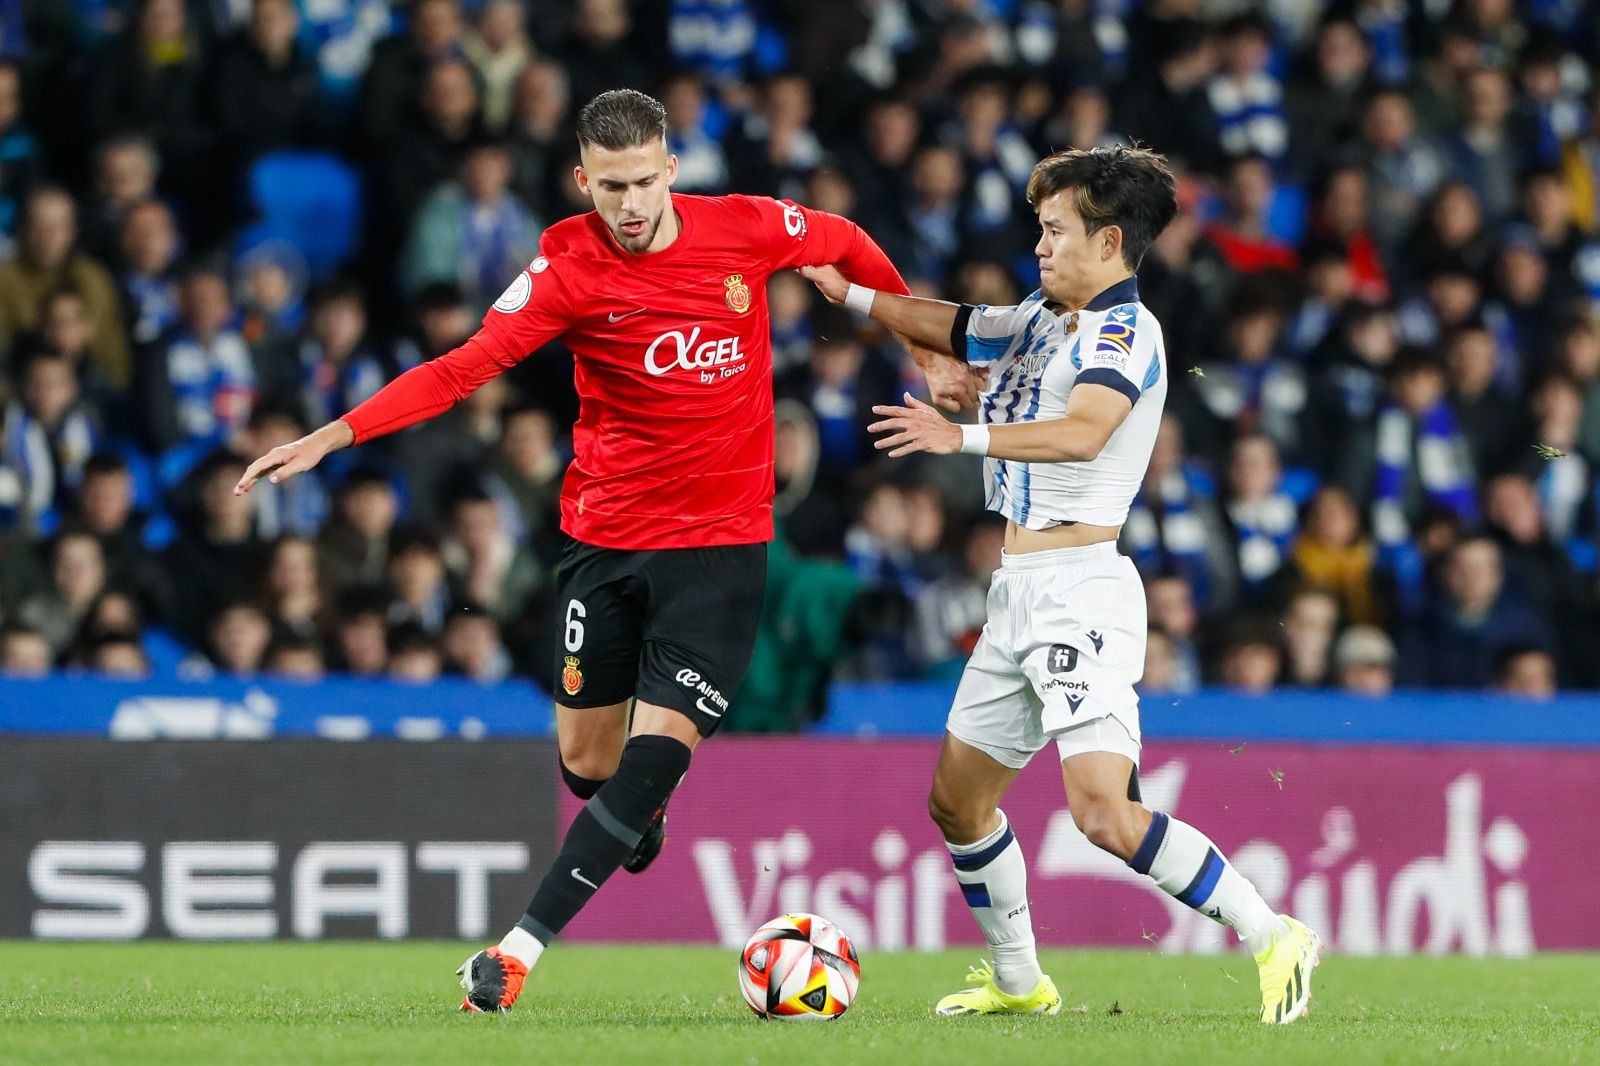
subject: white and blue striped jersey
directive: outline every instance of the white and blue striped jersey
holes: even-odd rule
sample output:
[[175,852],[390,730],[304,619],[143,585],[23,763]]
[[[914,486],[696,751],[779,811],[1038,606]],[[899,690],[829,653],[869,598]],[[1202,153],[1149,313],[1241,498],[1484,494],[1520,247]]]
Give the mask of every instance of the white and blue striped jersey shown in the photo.
[[1078,383],[1105,385],[1127,395],[1134,407],[1095,459],[1085,462],[1029,463],[989,458],[985,460],[986,506],[1031,530],[1069,522],[1111,526],[1123,523],[1148,467],[1167,394],[1167,370],[1161,326],[1139,299],[1136,279],[1131,277],[1100,294],[1078,312],[1062,312],[1036,291],[1019,305],[1003,307],[978,306],[963,309],[965,356],[971,365],[988,367],[988,384],[978,403],[982,423],[1003,424],[1063,418],[1071,389]]

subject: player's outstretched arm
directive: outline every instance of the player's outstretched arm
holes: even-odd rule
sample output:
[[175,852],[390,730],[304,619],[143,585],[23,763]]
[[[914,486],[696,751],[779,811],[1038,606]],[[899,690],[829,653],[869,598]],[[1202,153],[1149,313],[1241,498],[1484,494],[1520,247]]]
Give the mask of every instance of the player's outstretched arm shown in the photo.
[[327,454],[353,444],[355,437],[353,430],[343,419],[337,419],[300,439],[274,448],[251,463],[234,489],[235,495],[244,495],[261,478],[266,477],[270,483],[276,484],[294,475],[315,468]]
[[1065,417],[1039,421],[997,425],[960,425],[949,422],[935,409],[905,393],[905,407],[875,405],[872,412],[885,417],[867,428],[880,436],[874,446],[895,458],[918,452],[937,454],[970,453],[1018,462],[1086,462],[1095,459],[1130,412],[1133,404],[1120,392],[1107,386],[1087,384],[1072,389]]
[[838,268],[831,266],[803,266],[799,272],[814,284],[831,302],[844,305],[867,315],[915,344],[946,356],[954,356],[952,334],[959,307],[952,303],[867,289],[852,284]]

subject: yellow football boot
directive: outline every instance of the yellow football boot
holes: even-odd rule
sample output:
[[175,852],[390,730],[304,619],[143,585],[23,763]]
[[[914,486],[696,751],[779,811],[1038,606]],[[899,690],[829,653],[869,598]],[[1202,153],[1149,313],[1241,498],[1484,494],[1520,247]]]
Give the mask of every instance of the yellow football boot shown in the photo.
[[951,1016],[985,1014],[1032,1014],[1057,1015],[1062,1005],[1060,995],[1049,976],[1044,976],[1032,991],[1022,996],[1009,996],[997,986],[993,969],[987,960],[970,969],[966,982],[974,987],[945,996],[936,1005],[936,1015]]
[[1261,1022],[1269,1024],[1290,1024],[1308,1012],[1312,992],[1311,983],[1313,971],[1320,961],[1321,943],[1316,933],[1299,921],[1286,915],[1282,917],[1290,932],[1278,937],[1273,944],[1255,956],[1259,971],[1262,1002]]

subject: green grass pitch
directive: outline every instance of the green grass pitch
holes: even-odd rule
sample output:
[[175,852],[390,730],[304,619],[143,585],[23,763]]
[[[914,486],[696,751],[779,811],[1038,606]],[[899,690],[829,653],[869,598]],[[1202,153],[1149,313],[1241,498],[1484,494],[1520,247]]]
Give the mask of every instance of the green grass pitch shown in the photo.
[[452,971],[473,948],[452,943],[194,944],[145,943],[121,945],[0,942],[0,1063],[364,1063],[527,1062],[592,1066],[626,1063],[943,1066],[1256,1063],[1568,1063],[1600,1064],[1600,956],[1559,955],[1520,960],[1326,958],[1317,976],[1312,1017],[1281,1030],[1255,1023],[1255,970],[1247,957],[1166,957],[1150,952],[1045,952],[1044,962],[1064,992],[1065,1008],[1057,1018],[937,1019],[929,1014],[936,996],[957,986],[977,950],[864,957],[861,998],[843,1020],[821,1025],[762,1023],[750,1015],[737,992],[734,951],[695,948],[558,946],[539,965],[516,1011],[506,1016],[463,1016]]

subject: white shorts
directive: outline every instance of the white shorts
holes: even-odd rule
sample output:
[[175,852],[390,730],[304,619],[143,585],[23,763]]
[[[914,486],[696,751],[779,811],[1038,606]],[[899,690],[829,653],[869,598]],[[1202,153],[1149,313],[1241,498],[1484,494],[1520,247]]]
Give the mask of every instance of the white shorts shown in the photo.
[[1005,556],[988,592],[986,625],[962,676],[947,723],[948,733],[1009,767],[1020,769],[1054,737],[1062,759],[1089,751],[1123,754],[1138,767],[1141,744],[1135,685],[1143,674],[1148,620],[1143,585],[1134,564],[1109,543]]

